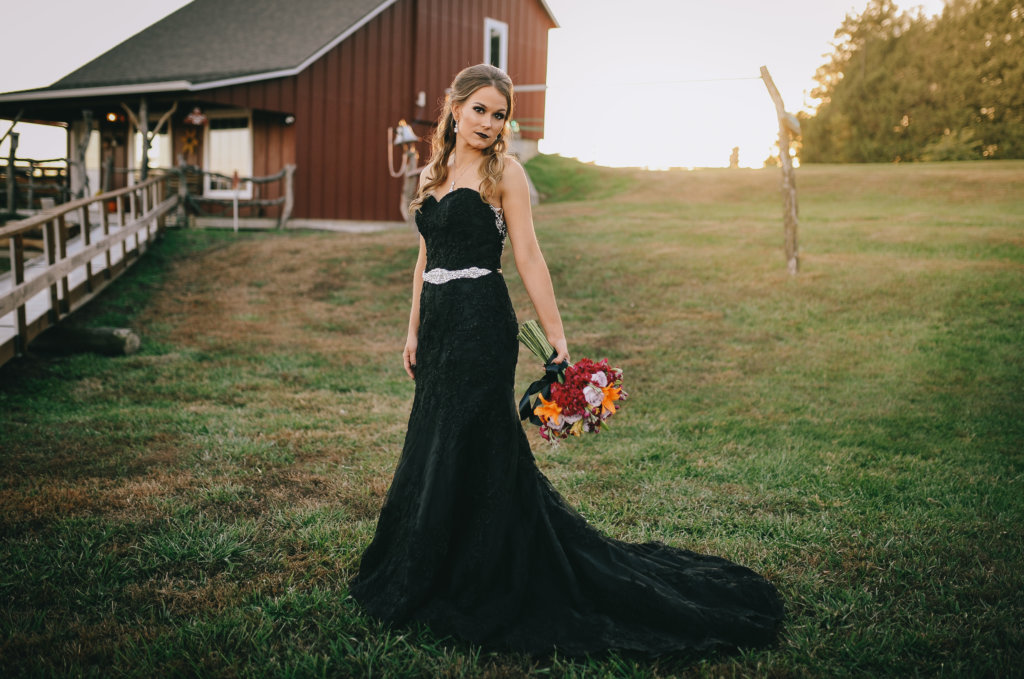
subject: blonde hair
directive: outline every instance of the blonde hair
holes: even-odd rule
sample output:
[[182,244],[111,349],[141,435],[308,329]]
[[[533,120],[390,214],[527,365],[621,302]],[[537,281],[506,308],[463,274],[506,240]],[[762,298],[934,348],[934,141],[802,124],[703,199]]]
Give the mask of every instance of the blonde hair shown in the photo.
[[457,74],[450,87],[450,93],[446,98],[431,143],[431,157],[428,167],[432,176],[420,187],[410,205],[410,212],[416,212],[435,188],[444,184],[448,178],[448,161],[455,147],[456,136],[454,126],[453,106],[462,104],[481,87],[492,86],[506,98],[507,109],[503,127],[493,144],[484,150],[483,176],[480,193],[484,200],[490,202],[502,178],[505,166],[505,158],[510,132],[509,122],[513,116],[513,84],[508,75],[500,69],[489,64],[480,64],[463,69]]

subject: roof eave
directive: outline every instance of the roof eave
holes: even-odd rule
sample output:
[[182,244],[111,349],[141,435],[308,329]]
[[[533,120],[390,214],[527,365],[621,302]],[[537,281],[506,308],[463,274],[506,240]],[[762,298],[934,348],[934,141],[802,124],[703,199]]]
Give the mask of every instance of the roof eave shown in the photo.
[[546,0],[539,0],[541,4],[547,13],[549,17],[554,24],[555,29],[561,27],[558,21]]
[[186,80],[128,85],[117,85],[88,88],[69,88],[57,90],[37,90],[4,94],[0,94],[0,103],[24,101],[52,100],[84,96],[97,96],[147,93],[169,91],[200,91],[276,78],[296,75],[304,70],[396,2],[398,0],[384,0],[374,9],[353,25],[323,46],[295,67],[203,82],[195,83]]
[[83,97],[94,97],[161,92],[186,91],[192,89],[193,85],[188,81],[179,80],[173,81],[92,87],[62,89],[58,90],[34,90],[0,94],[0,103],[27,101],[56,100]]
[[[396,2],[398,0],[384,0],[376,8],[307,58],[300,64],[292,68],[256,73],[204,82],[195,83],[185,80],[78,88],[68,88],[56,90],[35,90],[0,94],[0,103],[27,101],[54,100],[93,96],[115,96],[119,95],[182,91],[200,91],[296,75],[304,70]],[[556,28],[560,27],[559,23],[545,0],[539,0],[541,4]]]

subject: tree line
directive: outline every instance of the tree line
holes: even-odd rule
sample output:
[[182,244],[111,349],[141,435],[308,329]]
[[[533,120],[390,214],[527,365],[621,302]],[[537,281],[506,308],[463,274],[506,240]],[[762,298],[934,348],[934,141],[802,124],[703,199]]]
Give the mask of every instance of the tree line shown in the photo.
[[818,84],[811,94],[821,102],[815,114],[801,114],[802,133],[801,162],[891,162],[923,160],[963,160],[987,158],[1024,158],[1024,3],[1020,0],[948,0],[941,15],[929,17],[899,11],[892,0],[871,0],[860,15],[848,15],[835,33],[835,52],[814,76]]

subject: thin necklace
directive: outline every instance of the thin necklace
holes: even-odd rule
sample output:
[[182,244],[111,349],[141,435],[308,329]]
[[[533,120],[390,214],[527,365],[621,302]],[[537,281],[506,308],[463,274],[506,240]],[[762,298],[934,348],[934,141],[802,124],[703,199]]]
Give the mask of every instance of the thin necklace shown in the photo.
[[[455,190],[455,186],[457,179],[464,175],[469,168],[472,164],[472,162],[464,168],[458,175],[453,177],[448,193],[450,193]],[[453,169],[457,166],[457,160],[454,149],[452,155],[453,163],[452,161]]]

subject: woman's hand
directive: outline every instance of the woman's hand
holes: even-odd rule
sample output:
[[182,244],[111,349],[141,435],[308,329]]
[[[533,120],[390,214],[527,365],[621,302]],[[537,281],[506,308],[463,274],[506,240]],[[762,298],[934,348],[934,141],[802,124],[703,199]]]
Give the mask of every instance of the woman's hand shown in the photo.
[[416,353],[418,342],[417,337],[413,335],[409,335],[403,351],[403,361],[405,370],[414,381],[415,379]]
[[553,338],[547,338],[557,353],[551,363],[558,364],[564,361],[569,361],[569,353],[565,337]]

